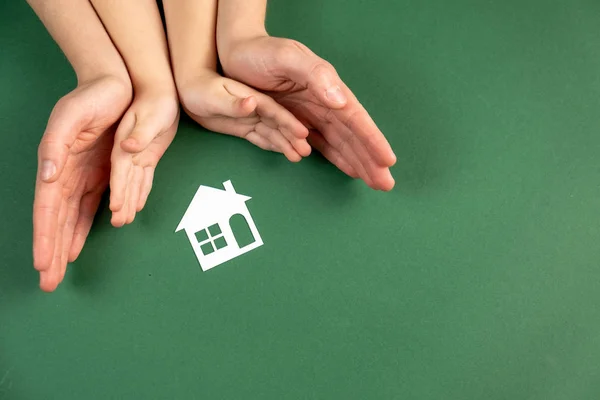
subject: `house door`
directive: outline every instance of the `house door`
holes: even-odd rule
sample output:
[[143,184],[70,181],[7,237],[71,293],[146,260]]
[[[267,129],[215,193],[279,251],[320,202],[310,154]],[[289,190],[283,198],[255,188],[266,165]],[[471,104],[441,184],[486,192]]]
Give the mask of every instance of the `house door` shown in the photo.
[[243,215],[239,214],[235,214],[230,218],[229,223],[232,231],[235,237],[237,243],[240,249],[255,242],[255,239],[251,231],[247,221]]

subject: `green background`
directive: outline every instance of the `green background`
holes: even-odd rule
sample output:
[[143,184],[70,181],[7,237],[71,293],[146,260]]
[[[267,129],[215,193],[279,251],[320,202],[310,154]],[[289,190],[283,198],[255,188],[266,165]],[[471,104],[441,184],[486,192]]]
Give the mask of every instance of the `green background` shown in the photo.
[[[31,211],[36,163],[36,148],[53,104],[76,84],[71,68],[24,1],[5,1],[0,4],[0,202],[3,217],[0,232],[0,399],[464,399],[600,399],[600,256],[598,214],[600,194],[600,3],[595,1],[341,0],[270,1],[268,24],[271,34],[299,39],[335,65],[389,139],[400,160],[393,170],[398,186],[392,193],[373,192],[360,182],[348,179],[316,154],[296,165],[239,139],[208,133],[184,117],[177,138],[159,165],[149,203],[133,225],[118,230],[111,227],[105,201],[83,252],[55,294],[39,292],[31,255]],[[266,245],[203,274],[183,232],[173,232],[199,184],[217,187],[230,178],[238,192],[254,197],[248,204]]]

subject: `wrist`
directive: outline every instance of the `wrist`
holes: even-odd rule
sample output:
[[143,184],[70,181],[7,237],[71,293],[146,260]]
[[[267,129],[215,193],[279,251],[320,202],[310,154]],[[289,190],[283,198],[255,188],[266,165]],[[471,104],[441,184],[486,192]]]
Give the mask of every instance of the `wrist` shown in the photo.
[[162,94],[160,95],[171,94],[176,95],[176,86],[172,75],[170,72],[167,74],[157,75],[131,76],[134,93],[157,94]]
[[77,79],[77,84],[79,87],[91,84],[91,83],[103,80],[109,80],[120,86],[122,89],[123,93],[129,93],[130,98],[132,96],[133,86],[130,78],[126,70],[124,71],[105,69],[107,70],[85,71],[86,72],[76,71]]
[[169,81],[153,81],[145,82],[147,81],[137,82],[133,82],[133,89],[135,96],[146,97],[156,97],[165,98],[169,97],[176,98],[178,97],[176,86],[174,81],[173,80]]
[[121,60],[111,63],[106,63],[106,66],[102,63],[72,63],[73,68],[79,85],[94,81],[107,76],[113,77],[119,80],[124,84],[131,86],[131,80],[125,66]]
[[186,92],[189,87],[194,87],[197,82],[222,77],[217,73],[216,68],[201,67],[185,73],[176,74],[175,78],[176,88],[180,96],[182,92]]
[[217,46],[220,60],[227,59],[234,50],[234,48],[242,43],[258,38],[270,36],[269,35],[263,23],[257,23],[253,24],[243,24],[231,26],[227,26],[222,29],[219,25],[217,28]]

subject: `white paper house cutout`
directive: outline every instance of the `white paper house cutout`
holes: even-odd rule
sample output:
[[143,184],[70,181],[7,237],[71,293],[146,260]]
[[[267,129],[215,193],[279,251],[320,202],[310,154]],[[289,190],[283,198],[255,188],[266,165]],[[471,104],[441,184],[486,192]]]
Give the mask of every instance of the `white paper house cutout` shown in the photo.
[[[206,271],[214,267],[263,245],[263,242],[247,207],[245,202],[252,198],[236,193],[232,184],[229,180],[223,183],[224,190],[201,185],[198,189],[178,226],[176,232],[184,229],[203,271]],[[240,218],[240,216],[244,218],[254,238],[253,242],[241,248],[239,246],[234,233],[231,228],[230,222],[233,217]]]

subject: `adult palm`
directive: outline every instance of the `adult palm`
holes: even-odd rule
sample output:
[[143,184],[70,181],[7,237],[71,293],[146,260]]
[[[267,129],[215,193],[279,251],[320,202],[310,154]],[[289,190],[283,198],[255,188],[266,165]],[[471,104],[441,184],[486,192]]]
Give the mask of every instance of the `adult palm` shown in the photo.
[[52,112],[38,150],[38,171],[36,182],[33,216],[33,250],[34,266],[40,273],[40,287],[46,291],[54,291],[64,277],[68,262],[74,261],[80,254],[90,229],[102,195],[109,183],[111,152],[116,124],[131,102],[131,86],[113,77],[104,77],[81,85],[58,101]]
[[309,137],[309,143],[341,170],[352,177],[360,177],[372,188],[382,190],[391,190],[395,184],[389,169],[395,162],[396,158],[389,144],[368,113],[338,75],[333,66],[315,54],[304,45],[294,40],[265,36],[261,36],[235,43],[227,53],[220,56],[225,75],[267,92],[276,100],[290,111],[311,130]]

